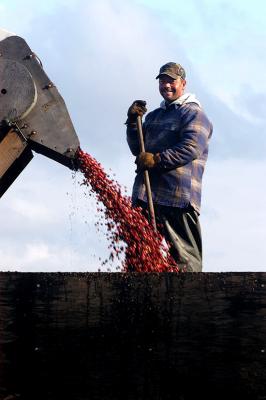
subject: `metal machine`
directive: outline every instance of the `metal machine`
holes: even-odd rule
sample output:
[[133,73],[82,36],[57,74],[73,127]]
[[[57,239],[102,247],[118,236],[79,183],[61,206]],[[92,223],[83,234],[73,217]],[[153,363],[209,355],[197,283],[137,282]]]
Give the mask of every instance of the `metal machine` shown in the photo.
[[76,169],[76,153],[79,148],[79,140],[76,134],[64,101],[55,86],[50,80],[44,71],[40,60],[23,39],[0,29],[0,197],[1,197],[33,157],[33,151],[44,155],[72,169]]

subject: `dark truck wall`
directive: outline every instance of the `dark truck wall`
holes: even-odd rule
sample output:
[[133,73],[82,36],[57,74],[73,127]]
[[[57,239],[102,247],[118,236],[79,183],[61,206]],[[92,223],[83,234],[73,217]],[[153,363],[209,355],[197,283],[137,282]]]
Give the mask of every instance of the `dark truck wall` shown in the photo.
[[201,397],[205,399],[266,399],[266,273],[203,273],[161,274],[83,273],[72,274],[48,273],[0,273],[0,399],[41,400],[89,400],[93,399],[124,400],[194,399]]

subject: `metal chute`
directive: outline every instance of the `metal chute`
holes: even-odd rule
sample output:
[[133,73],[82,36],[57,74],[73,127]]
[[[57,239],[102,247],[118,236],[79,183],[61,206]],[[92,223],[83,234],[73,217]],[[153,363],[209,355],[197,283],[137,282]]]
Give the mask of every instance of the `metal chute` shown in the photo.
[[80,144],[64,101],[54,84],[50,80],[46,74],[39,59],[31,50],[23,38],[13,35],[8,35],[0,31],[0,198],[33,157],[32,151],[40,153],[72,169],[76,168],[76,154]]

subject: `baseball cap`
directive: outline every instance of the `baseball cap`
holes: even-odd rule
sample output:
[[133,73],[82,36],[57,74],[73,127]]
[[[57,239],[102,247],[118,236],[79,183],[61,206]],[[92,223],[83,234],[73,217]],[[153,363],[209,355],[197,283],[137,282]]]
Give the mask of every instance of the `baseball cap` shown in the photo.
[[186,75],[184,68],[179,64],[173,62],[169,62],[167,63],[161,67],[158,76],[155,78],[157,79],[163,75],[167,75],[174,79],[176,79],[178,76],[182,78],[183,79],[185,79]]

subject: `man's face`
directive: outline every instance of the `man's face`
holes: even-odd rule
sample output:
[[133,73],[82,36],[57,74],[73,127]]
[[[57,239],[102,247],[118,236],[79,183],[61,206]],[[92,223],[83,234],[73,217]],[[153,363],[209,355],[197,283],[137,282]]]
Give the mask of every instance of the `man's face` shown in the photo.
[[160,93],[165,100],[165,101],[169,103],[177,99],[183,94],[186,83],[187,82],[180,77],[177,77],[177,79],[174,79],[167,75],[162,75],[159,79],[159,89]]

